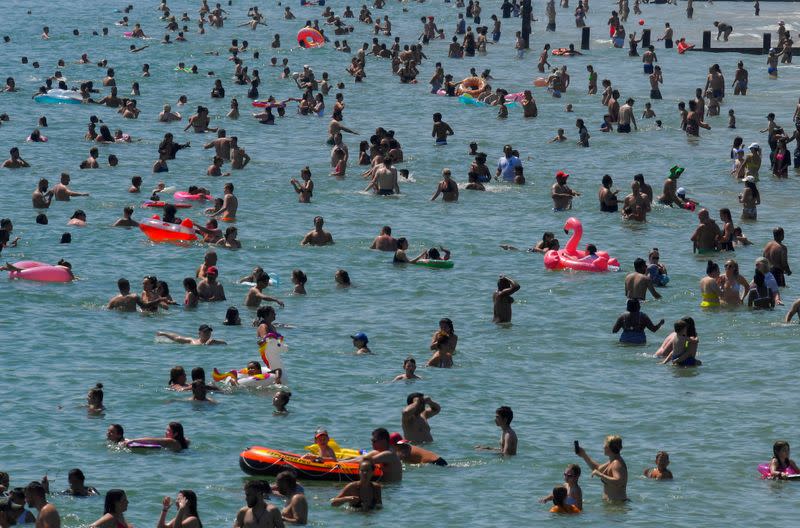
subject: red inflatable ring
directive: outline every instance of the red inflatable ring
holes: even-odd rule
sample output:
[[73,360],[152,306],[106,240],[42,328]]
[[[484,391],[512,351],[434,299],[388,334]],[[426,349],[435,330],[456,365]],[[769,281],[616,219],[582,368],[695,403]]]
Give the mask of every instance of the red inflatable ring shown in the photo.
[[305,27],[298,32],[297,39],[300,46],[306,48],[314,48],[321,47],[325,42],[323,35],[318,31],[309,27]]

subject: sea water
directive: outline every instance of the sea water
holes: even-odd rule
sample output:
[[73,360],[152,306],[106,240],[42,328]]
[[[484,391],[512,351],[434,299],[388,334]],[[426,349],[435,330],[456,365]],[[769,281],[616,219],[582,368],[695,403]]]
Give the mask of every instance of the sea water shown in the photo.
[[[418,85],[400,85],[387,60],[368,58],[366,81],[354,85],[345,70],[350,58],[329,46],[311,51],[298,48],[293,37],[306,19],[319,18],[322,8],[290,4],[298,20],[285,21],[278,3],[261,3],[269,27],[242,29],[247,2],[234,2],[224,29],[196,34],[197,2],[172,0],[173,14],[190,13],[188,44],[159,45],[164,32],[155,1],[137,2],[131,16],[154,40],[126,40],[116,23],[126,2],[100,4],[80,0],[49,5],[17,0],[5,6],[0,28],[13,42],[0,45],[0,77],[14,76],[21,92],[0,95],[0,110],[12,115],[0,128],[2,150],[18,145],[32,168],[1,172],[0,216],[13,218],[20,245],[3,251],[3,260],[70,261],[79,281],[65,285],[3,280],[0,325],[3,376],[0,466],[18,487],[47,473],[55,490],[65,488],[68,469],[79,466],[101,493],[118,486],[130,496],[126,520],[139,527],[157,522],[162,496],[195,489],[204,526],[230,526],[243,499],[238,453],[253,444],[300,452],[321,425],[342,445],[367,449],[372,428],[398,429],[407,394],[420,390],[441,404],[443,412],[431,420],[434,450],[449,461],[450,467],[408,467],[402,484],[386,487],[383,512],[366,516],[329,507],[341,485],[305,482],[311,525],[336,527],[566,524],[652,526],[714,525],[777,526],[793,522],[798,513],[796,484],[760,481],[755,467],[770,458],[774,440],[799,441],[795,417],[798,327],[781,323],[785,312],[701,311],[698,285],[706,260],[692,255],[689,238],[697,222],[688,211],[655,206],[644,225],[599,212],[596,196],[602,174],[611,174],[624,196],[634,174],[641,172],[657,194],[672,164],[687,167],[679,183],[716,217],[719,207],[731,207],[738,222],[740,185],[729,176],[729,146],[735,134],[768,147],[762,129],[771,110],[788,129],[800,71],[782,64],[778,81],[766,78],[765,56],[657,51],[664,73],[663,100],[652,102],[664,129],[656,131],[653,120],[639,120],[640,132],[623,136],[598,131],[604,111],[597,96],[586,96],[586,64],[630,98],[638,119],[650,89],[639,59],[610,46],[605,23],[612,3],[591,2],[592,49],[581,57],[550,60],[569,67],[573,84],[561,100],[535,88],[540,116],[524,121],[518,108],[499,121],[494,109],[473,107],[429,94],[428,80],[438,59],[456,80],[491,67],[494,85],[515,92],[532,88],[538,52],[546,41],[556,48],[581,41],[570,10],[558,9],[558,32],[544,33],[544,6],[538,2],[530,52],[517,61],[513,46],[520,19],[503,19],[502,39],[483,56],[459,60],[445,58],[457,11],[452,3],[390,3],[372,16],[388,14],[403,44],[421,33],[420,16],[433,15],[449,38],[427,46]],[[156,274],[180,300],[182,279],[193,275],[207,248],[150,244],[139,230],[109,228],[124,208],[148,197],[125,192],[133,175],[142,175],[146,192],[161,180],[182,190],[192,184],[207,186],[218,196],[227,180],[237,186],[241,251],[218,250],[220,277],[229,301],[149,315],[112,313],[104,308],[122,276],[138,288],[143,275]],[[378,198],[364,194],[360,168],[352,163],[344,180],[330,178],[327,118],[301,117],[290,110],[271,127],[252,120],[245,87],[233,84],[227,46],[236,37],[262,53],[259,61],[243,56],[262,75],[261,98],[297,96],[298,88],[267,63],[270,57],[288,58],[293,72],[307,64],[345,84],[345,124],[361,134],[344,136],[355,163],[358,143],[379,126],[395,131],[414,182],[402,182],[400,197]],[[257,356],[251,312],[241,306],[247,289],[235,281],[258,265],[282,279],[267,292],[287,302],[277,315],[291,350],[284,357],[293,395],[288,416],[273,417],[269,393],[215,394],[217,406],[197,406],[165,388],[171,366],[238,369]],[[764,3],[757,20],[749,3],[695,3],[695,19],[686,21],[683,6],[647,5],[625,25],[630,34],[640,17],[656,38],[668,20],[679,36],[700,45],[702,32],[720,18],[736,28],[729,45],[760,47],[761,34],[785,19],[790,30],[799,13],[794,3]],[[623,435],[631,502],[623,508],[605,507],[600,483],[582,463],[585,512],[578,519],[554,519],[537,500],[560,482],[577,438],[593,458],[603,461],[602,444],[605,434]],[[642,306],[651,319],[668,321],[644,348],[622,348],[609,330],[625,305],[623,275],[653,247],[658,247],[672,279],[661,299]],[[107,107],[37,105],[30,97],[63,57],[68,84],[103,78],[106,69],[73,63],[84,53],[115,68],[121,97],[140,82],[139,120],[125,120]],[[538,254],[501,251],[501,242],[529,248],[548,230],[567,242],[561,228],[570,214],[583,221],[584,239],[619,259],[624,271],[599,275],[546,272]],[[737,258],[746,277],[777,224],[785,227],[791,256],[797,253],[796,174],[779,182],[764,165],[758,221],[740,224],[754,245],[716,259]],[[521,152],[527,183],[523,188],[492,182],[484,193],[462,191],[459,203],[429,202],[445,166],[463,186],[470,160],[467,143],[477,141],[492,167],[507,142]],[[730,86],[738,59],[751,71],[748,97],[729,97],[698,141],[680,131],[676,104],[704,85],[708,65],[719,63]],[[216,136],[181,132],[197,104],[210,107],[213,125],[227,128],[254,160],[227,179],[204,176],[213,152],[201,147]],[[440,243],[453,251],[453,270],[392,266],[390,254],[369,251],[370,241],[384,224],[411,241],[410,255]],[[453,319],[460,340],[453,370],[419,369],[422,381],[390,384],[408,355],[425,364],[430,336],[443,316]],[[658,365],[651,355],[676,318],[694,316],[700,338],[701,369],[680,370]],[[122,423],[129,438],[160,435],[171,420],[181,421],[193,445],[186,452],[142,455],[107,448],[104,438],[109,423]],[[29,196],[42,176],[54,184],[63,170],[72,174],[72,187],[92,196],[52,204],[47,227],[35,224]],[[135,138],[132,144],[100,145],[101,170],[77,170],[92,144],[82,140],[91,113]],[[498,441],[493,412],[500,404],[513,407],[520,454],[507,460],[472,448]],[[500,273],[520,281],[511,327],[491,324],[491,296]],[[102,514],[102,500],[54,497],[65,526],[86,526]],[[204,322],[229,346],[205,348],[158,342],[159,329],[190,335]],[[570,172],[570,186],[583,193],[570,213],[552,213],[549,189],[557,169]],[[167,131],[193,146],[178,153],[167,174],[150,174],[158,143]],[[316,249],[298,246],[315,215],[322,215],[337,244]],[[675,481],[654,483],[640,476],[660,449],[670,452]],[[312,204],[298,204],[288,180],[308,164],[316,184]],[[433,146],[430,115],[439,111],[456,132],[446,147]],[[87,418],[84,394],[97,382],[105,384],[106,413]],[[366,331],[374,356],[355,357],[349,334]],[[48,116],[47,144],[24,143],[40,115]],[[293,268],[308,273],[307,296],[290,296]],[[576,147],[575,118],[584,118],[592,136],[588,150]],[[184,115],[182,122],[162,125],[155,120],[165,102]],[[354,50],[374,35],[354,19],[355,33],[346,37]],[[240,306],[244,326],[221,326],[228,305]],[[227,99],[211,99],[209,69],[224,81]],[[333,274],[346,268],[355,284],[348,290],[336,289]],[[89,214],[86,229],[64,225],[78,207]],[[240,100],[241,120],[225,119],[232,95]],[[178,62],[199,65],[199,75],[172,71]],[[738,130],[726,129],[729,108],[735,108]],[[570,141],[547,144],[560,126]],[[38,71],[19,62],[22,55],[43,64]],[[500,8],[486,2],[482,25]],[[268,49],[274,33],[280,33],[283,49]],[[126,51],[131,43],[151,46],[137,55]],[[104,159],[113,152],[121,164],[111,170]],[[56,243],[66,230],[74,236],[70,246]],[[44,24],[52,28],[49,42],[38,38]],[[203,222],[198,206],[181,212]],[[150,63],[153,77],[141,78],[141,64]],[[136,208],[135,219],[145,218],[155,211]],[[781,293],[790,304],[795,280]],[[103,27],[111,28],[108,37],[90,36]],[[175,106],[180,94],[188,95],[187,107]],[[332,1],[339,14],[347,3]]]

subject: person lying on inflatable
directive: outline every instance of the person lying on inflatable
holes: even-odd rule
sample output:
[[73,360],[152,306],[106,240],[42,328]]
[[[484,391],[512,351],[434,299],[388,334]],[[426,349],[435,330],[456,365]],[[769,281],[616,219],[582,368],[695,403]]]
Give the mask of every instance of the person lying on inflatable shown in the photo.
[[439,246],[439,250],[440,248],[444,254],[443,257],[436,248],[432,248],[425,250],[416,257],[410,261],[411,264],[416,263],[421,260],[426,260],[430,261],[435,260],[443,260],[445,261],[450,260],[450,251],[442,246]]

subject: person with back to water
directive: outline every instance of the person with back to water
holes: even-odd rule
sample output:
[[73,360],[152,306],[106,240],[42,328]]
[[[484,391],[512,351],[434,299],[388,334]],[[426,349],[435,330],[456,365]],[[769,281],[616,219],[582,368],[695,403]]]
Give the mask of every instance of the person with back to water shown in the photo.
[[499,448],[491,446],[483,445],[476,446],[476,449],[494,451],[498,452],[504,456],[513,456],[517,454],[517,436],[515,432],[510,426],[513,416],[513,410],[507,406],[501,406],[496,410],[495,419],[495,423],[501,430],[501,435],[499,444]]

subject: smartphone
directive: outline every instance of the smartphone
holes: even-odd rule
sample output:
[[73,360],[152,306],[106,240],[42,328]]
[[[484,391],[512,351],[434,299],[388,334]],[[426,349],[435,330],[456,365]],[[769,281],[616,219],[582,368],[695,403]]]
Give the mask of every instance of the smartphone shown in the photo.
[[575,454],[579,454],[580,447],[579,445],[579,441],[575,440],[574,443],[574,450]]

